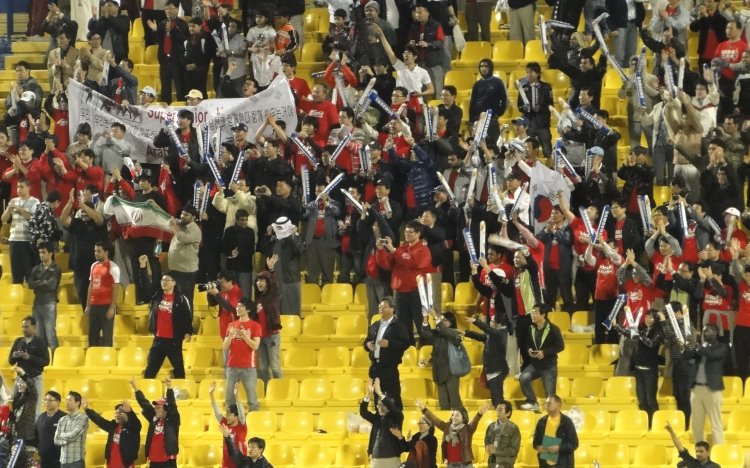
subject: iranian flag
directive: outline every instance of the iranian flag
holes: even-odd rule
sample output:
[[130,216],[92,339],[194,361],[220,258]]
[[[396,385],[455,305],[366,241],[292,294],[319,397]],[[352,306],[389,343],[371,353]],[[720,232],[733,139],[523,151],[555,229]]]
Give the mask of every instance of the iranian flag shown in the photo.
[[113,222],[117,223],[124,239],[148,237],[164,241],[170,240],[173,235],[170,224],[172,217],[153,201],[143,202],[132,202],[116,196],[111,196],[105,201],[104,210],[105,215],[113,216]]

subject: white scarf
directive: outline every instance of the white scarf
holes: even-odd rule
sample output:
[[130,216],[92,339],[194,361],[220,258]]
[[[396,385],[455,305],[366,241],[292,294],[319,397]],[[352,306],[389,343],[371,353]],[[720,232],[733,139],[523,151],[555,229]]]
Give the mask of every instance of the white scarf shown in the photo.
[[272,226],[278,240],[285,239],[293,234],[293,225],[290,220],[286,217],[279,217],[276,221]]

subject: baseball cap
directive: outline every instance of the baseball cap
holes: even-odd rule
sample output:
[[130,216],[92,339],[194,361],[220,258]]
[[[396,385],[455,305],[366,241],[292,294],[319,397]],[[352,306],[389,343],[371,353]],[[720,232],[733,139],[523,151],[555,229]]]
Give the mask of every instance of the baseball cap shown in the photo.
[[378,180],[376,184],[378,186],[382,186],[389,189],[391,188],[391,181],[386,178],[382,178]]
[[156,92],[154,88],[150,86],[146,86],[141,90],[141,94],[147,94],[153,96],[151,97],[155,97],[156,96]]
[[152,401],[152,405],[157,406],[168,406],[167,401],[166,399],[162,398],[154,401]]
[[240,123],[235,126],[231,127],[231,130],[234,131],[238,131],[242,130],[243,131],[247,131],[248,129],[246,124],[244,123]]
[[185,98],[203,99],[203,95],[201,91],[196,89],[191,89],[187,95],[186,94]]
[[604,155],[604,151],[601,147],[597,146],[595,146],[590,148],[587,152],[588,155],[595,156],[602,156]]
[[514,125],[529,126],[529,122],[527,118],[525,117],[518,117],[520,118],[513,119],[512,122]]
[[738,209],[734,207],[730,207],[730,208],[725,209],[724,214],[728,214],[739,218],[740,217],[740,213]]
[[24,91],[21,96],[21,101],[29,102],[37,98],[33,91]]

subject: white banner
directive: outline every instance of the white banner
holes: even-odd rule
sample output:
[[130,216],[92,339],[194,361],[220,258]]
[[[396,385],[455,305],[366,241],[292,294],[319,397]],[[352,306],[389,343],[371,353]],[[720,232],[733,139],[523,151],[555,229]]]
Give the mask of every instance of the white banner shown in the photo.
[[110,130],[111,125],[116,122],[121,123],[126,126],[126,139],[133,147],[132,159],[144,163],[160,163],[167,154],[167,148],[155,148],[152,141],[163,127],[166,120],[176,121],[178,111],[185,109],[194,113],[194,126],[198,128],[208,124],[211,137],[221,130],[222,141],[231,138],[232,133],[230,128],[240,123],[244,123],[248,126],[247,140],[253,142],[256,132],[265,121],[267,115],[274,114],[277,120],[285,121],[287,134],[291,134],[297,126],[297,117],[293,94],[284,75],[279,75],[272,82],[267,89],[249,98],[217,99],[206,99],[197,106],[171,107],[148,107],[119,105],[112,100],[72,80],[68,86],[70,135],[71,141],[75,141],[75,134],[79,124],[89,123],[92,130],[92,149],[96,144],[97,140]]

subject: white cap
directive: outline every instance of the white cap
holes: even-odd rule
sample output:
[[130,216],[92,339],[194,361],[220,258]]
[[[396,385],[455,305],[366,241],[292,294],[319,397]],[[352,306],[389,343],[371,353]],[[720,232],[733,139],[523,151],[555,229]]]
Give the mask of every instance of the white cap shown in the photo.
[[730,208],[725,209],[724,214],[728,214],[739,218],[740,217],[740,213],[738,209],[734,207],[730,207]]
[[29,102],[34,100],[36,99],[36,95],[31,91],[24,91],[21,96],[21,101]]
[[155,97],[157,93],[156,94],[156,90],[152,87],[150,86],[146,86],[141,90],[141,94],[148,94]]

